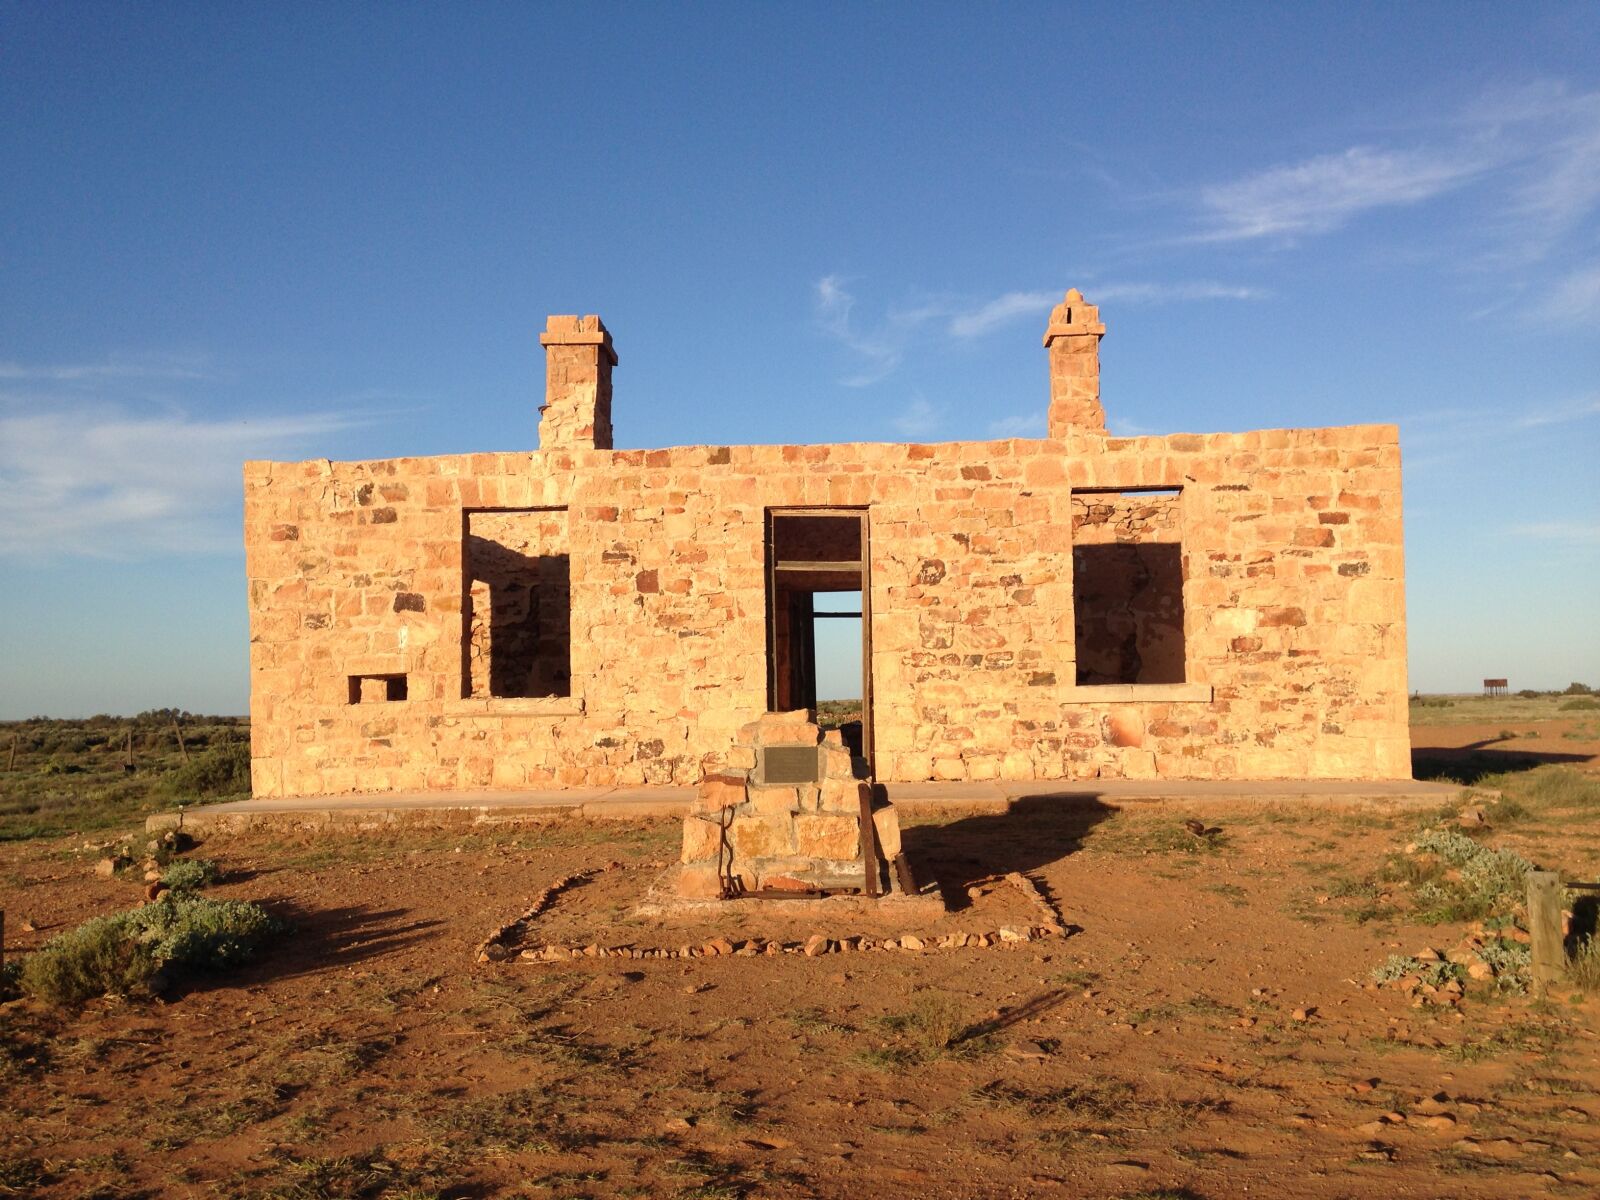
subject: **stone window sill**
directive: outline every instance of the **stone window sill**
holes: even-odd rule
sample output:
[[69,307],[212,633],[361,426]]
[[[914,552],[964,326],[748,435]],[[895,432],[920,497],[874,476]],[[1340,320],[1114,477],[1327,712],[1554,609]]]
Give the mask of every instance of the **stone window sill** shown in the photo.
[[581,697],[551,697],[501,698],[472,698],[444,701],[443,715],[462,717],[476,716],[541,718],[584,715],[585,703]]
[[1176,684],[1116,684],[1071,686],[1060,689],[1059,699],[1064,703],[1098,703],[1210,702],[1213,698],[1213,685],[1200,683]]

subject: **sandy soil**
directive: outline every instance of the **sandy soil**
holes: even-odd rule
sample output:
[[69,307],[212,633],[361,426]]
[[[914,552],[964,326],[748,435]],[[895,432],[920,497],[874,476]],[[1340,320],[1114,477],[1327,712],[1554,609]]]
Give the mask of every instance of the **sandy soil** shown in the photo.
[[1457,767],[1456,778],[1469,779],[1473,774],[1524,770],[1540,764],[1566,764],[1589,772],[1600,772],[1600,717],[1588,713],[1586,719],[1519,720],[1511,719],[1489,722],[1412,725],[1413,750],[1433,775]]
[[[553,877],[614,859],[639,864],[671,854],[676,825],[561,825],[461,836],[433,833],[279,842],[258,834],[216,838],[202,849],[230,872],[215,894],[257,899],[294,918],[296,933],[252,968],[148,1003],[101,1001],[66,1016],[18,1002],[0,1009],[1,1195],[82,1196],[943,1196],[1591,1196],[1600,1191],[1600,1012],[1595,1001],[1531,1003],[1475,984],[1460,1012],[1413,1008],[1401,994],[1361,986],[1386,954],[1449,944],[1459,932],[1413,925],[1341,886],[1369,874],[1417,828],[1417,814],[1266,808],[1204,811],[1219,836],[1196,840],[1171,810],[1077,805],[911,827],[906,844],[949,872],[1026,871],[1048,889],[1075,928],[1070,937],[1013,949],[679,961],[474,964],[471,948]],[[56,842],[0,848],[9,942],[24,949],[69,923],[136,900],[135,884],[92,876],[93,855]],[[1567,837],[1565,870],[1600,878],[1600,854]],[[1516,835],[1531,845],[1548,835],[1536,826]]]

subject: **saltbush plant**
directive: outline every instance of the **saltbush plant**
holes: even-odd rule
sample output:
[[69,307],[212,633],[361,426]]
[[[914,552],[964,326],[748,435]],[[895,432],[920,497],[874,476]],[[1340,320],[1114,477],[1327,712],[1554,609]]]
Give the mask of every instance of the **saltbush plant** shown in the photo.
[[1430,923],[1480,919],[1511,910],[1524,893],[1526,875],[1533,865],[1512,851],[1484,846],[1457,830],[1436,828],[1424,831],[1413,844],[1413,852],[1431,854],[1455,871],[1453,876],[1443,874],[1420,885],[1415,892],[1419,920]]
[[163,777],[161,787],[167,794],[180,797],[195,796],[207,798],[250,793],[250,753],[248,743],[241,740],[222,744],[193,755],[190,760]]
[[1466,970],[1457,964],[1442,960],[1425,961],[1411,956],[1390,955],[1386,961],[1371,971],[1371,978],[1380,985],[1392,983],[1409,976],[1416,976],[1422,985],[1440,988],[1453,981],[1462,983],[1466,978]]
[[1509,938],[1489,938],[1476,948],[1477,955],[1494,973],[1497,984],[1504,989],[1523,992],[1530,983],[1531,955],[1530,947],[1525,943]]
[[191,892],[171,890],[149,904],[92,919],[56,937],[23,961],[20,986],[25,993],[53,1003],[75,1003],[100,995],[144,995],[154,990],[158,972],[226,970],[247,961],[269,940],[284,930],[283,923],[252,902],[213,900]]
[[174,892],[200,890],[214,882],[219,874],[217,863],[208,859],[190,859],[173,861],[161,875],[161,883]]

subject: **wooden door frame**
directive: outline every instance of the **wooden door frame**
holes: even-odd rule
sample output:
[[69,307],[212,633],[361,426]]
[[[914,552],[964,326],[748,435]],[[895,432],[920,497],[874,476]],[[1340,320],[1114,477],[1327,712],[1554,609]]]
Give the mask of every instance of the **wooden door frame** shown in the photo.
[[775,550],[774,521],[786,517],[854,517],[859,523],[860,560],[858,580],[861,597],[861,652],[862,754],[868,764],[870,773],[875,777],[875,741],[874,737],[870,517],[870,507],[817,506],[779,506],[764,509],[764,549],[767,706],[770,711],[777,705],[776,612],[776,587],[777,565]]

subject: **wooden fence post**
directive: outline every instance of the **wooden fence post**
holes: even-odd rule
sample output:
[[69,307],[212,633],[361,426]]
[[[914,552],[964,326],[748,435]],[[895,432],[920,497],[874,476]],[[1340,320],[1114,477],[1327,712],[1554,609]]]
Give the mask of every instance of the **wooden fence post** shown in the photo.
[[1562,889],[1558,872],[1534,870],[1527,873],[1527,906],[1531,946],[1532,974],[1535,985],[1556,983],[1565,977],[1566,961],[1562,924]]
[[185,763],[189,763],[189,755],[184,740],[180,725],[176,716],[172,717],[172,723],[182,758]]

